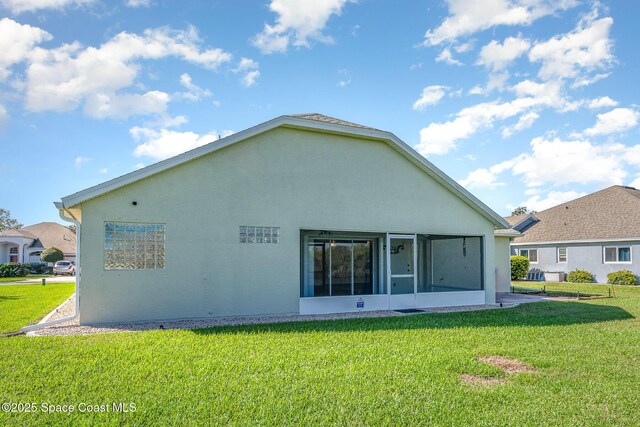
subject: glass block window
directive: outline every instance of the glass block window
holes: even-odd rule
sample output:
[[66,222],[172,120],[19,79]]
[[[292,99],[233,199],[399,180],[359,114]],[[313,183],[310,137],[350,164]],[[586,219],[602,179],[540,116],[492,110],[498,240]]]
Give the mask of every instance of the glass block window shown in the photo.
[[275,243],[279,243],[279,227],[259,226],[239,226],[239,233],[240,243],[265,243],[270,244]]
[[104,269],[110,270],[164,269],[165,265],[165,224],[112,222],[106,222],[104,236]]

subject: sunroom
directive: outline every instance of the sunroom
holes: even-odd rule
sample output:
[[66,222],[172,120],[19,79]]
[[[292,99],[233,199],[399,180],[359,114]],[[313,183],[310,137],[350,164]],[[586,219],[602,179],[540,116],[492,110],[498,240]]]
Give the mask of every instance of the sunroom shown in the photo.
[[476,236],[406,233],[376,233],[315,230],[301,230],[301,269],[300,310],[301,314],[344,312],[363,310],[407,309],[445,306],[485,304],[483,261],[483,236]]

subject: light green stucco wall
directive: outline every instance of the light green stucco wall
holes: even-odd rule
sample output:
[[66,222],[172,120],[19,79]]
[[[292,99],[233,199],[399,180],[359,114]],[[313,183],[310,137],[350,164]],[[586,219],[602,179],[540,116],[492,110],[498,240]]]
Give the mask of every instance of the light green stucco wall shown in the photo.
[[510,253],[510,239],[507,237],[496,237],[495,240],[496,268],[496,292],[510,292],[511,284]]
[[[485,237],[485,286],[488,304],[495,300],[494,230],[490,222],[385,143],[299,130],[278,128],[85,202],[82,206],[82,278],[80,319],[83,324],[135,320],[288,313],[298,313],[300,292],[300,229],[320,229],[357,231],[481,235]],[[166,268],[162,270],[105,271],[103,267],[103,234],[105,221],[157,222],[166,224]],[[280,244],[239,244],[239,225],[280,226]]]

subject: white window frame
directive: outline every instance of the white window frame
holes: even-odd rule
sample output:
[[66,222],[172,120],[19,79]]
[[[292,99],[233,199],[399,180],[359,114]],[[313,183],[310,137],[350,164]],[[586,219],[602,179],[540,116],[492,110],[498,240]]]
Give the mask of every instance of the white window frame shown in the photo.
[[[603,246],[603,250],[602,254],[603,258],[603,264],[632,264],[633,260],[633,254],[632,246]],[[629,248],[629,261],[619,261],[619,249]],[[606,249],[616,249],[615,254],[616,252],[616,261],[606,261]]]
[[[539,262],[539,253],[537,248],[530,248],[526,249],[519,249],[519,250],[518,254],[522,256],[526,256],[530,263],[531,264],[538,264]],[[532,251],[536,251],[536,261],[531,261],[529,254]],[[522,255],[523,250],[527,252],[527,255]]]
[[[568,261],[568,248],[565,246],[561,247],[558,247],[557,250],[557,263],[567,263]],[[565,250],[564,261],[561,260],[560,252],[561,248]]]

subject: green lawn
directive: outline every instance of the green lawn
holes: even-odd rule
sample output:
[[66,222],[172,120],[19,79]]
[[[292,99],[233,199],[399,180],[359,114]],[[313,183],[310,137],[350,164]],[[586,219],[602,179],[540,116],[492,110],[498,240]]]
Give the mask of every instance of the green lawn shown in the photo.
[[[157,331],[69,337],[0,338],[0,397],[3,402],[35,402],[38,413],[0,413],[0,425],[387,425],[637,426],[640,406],[640,288],[617,288],[618,298],[575,302],[550,302],[529,304],[509,309],[461,313],[429,314],[387,318],[297,323],[184,331]],[[70,414],[43,414],[43,405],[106,405],[134,402],[134,413],[86,413],[77,408]],[[507,375],[498,369],[476,360],[478,355],[500,355],[519,359],[538,369],[538,373]],[[502,377],[507,383],[485,387],[469,386],[459,381],[462,374]]]
[[36,323],[65,300],[74,292],[75,283],[52,283],[45,286],[37,285],[0,285],[0,334],[18,331],[20,328],[29,324]]

